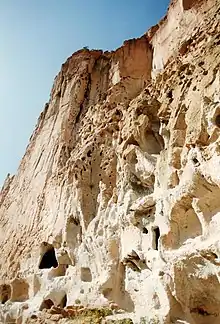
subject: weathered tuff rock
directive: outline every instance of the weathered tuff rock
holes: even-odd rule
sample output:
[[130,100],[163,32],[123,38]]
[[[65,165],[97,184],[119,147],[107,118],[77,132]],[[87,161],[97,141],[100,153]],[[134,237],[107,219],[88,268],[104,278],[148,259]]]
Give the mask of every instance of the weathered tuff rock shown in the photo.
[[[176,0],[171,3],[166,17],[139,39],[126,41],[123,46],[114,52],[81,50],[73,54],[63,66],[54,83],[49,101],[41,115],[16,175],[7,177],[0,196],[0,243],[1,249],[0,284],[0,323],[96,323],[96,319],[76,319],[77,303],[87,307],[109,307],[115,309],[106,323],[167,323],[220,324],[220,290],[219,277],[220,255],[220,148],[220,4],[218,0]],[[97,323],[110,312],[97,313]],[[117,308],[125,311],[117,315]]]

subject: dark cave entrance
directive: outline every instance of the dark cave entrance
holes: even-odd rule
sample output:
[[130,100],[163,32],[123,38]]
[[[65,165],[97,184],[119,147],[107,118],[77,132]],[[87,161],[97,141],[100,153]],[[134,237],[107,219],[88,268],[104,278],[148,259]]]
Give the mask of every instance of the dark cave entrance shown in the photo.
[[41,305],[39,310],[42,311],[44,309],[51,309],[51,308],[54,304],[52,300],[51,299],[47,299],[43,301]]
[[160,231],[159,227],[155,227],[154,229],[153,227],[153,249],[158,250],[159,245]]
[[2,304],[5,304],[11,297],[11,286],[6,284],[4,284],[0,286],[0,300]]
[[53,267],[55,268],[58,267],[58,263],[56,258],[55,251],[53,247],[50,247],[44,254],[41,260],[39,267],[39,269],[47,269]]

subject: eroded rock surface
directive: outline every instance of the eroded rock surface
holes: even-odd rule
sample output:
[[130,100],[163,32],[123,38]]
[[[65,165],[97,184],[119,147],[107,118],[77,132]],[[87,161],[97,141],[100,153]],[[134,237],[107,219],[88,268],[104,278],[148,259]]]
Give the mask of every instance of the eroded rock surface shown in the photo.
[[[0,282],[0,323],[86,323],[85,314],[92,314],[91,323],[140,323],[161,323],[220,324],[220,290],[219,277],[220,255],[220,149],[220,3],[216,0],[176,0],[171,3],[166,17],[139,39],[126,41],[123,46],[114,52],[81,50],[75,53],[63,64],[60,72],[55,79],[50,98],[40,116],[16,175],[7,177],[0,196],[0,243],[1,249]],[[81,309],[84,305],[83,319],[77,319]],[[97,313],[94,307],[104,308]]]

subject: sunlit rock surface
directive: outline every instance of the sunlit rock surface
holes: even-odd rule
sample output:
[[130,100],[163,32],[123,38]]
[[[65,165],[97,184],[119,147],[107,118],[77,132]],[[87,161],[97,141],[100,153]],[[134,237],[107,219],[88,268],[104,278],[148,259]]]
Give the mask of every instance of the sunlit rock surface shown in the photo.
[[0,243],[1,251],[0,274],[0,323],[161,323],[220,324],[220,290],[219,277],[220,255],[220,36],[220,3],[216,0],[176,0],[171,2],[167,15],[141,38],[125,41],[122,47],[113,52],[81,50],[75,53],[63,64],[60,72],[55,79],[50,98],[40,116],[16,175],[7,177],[0,194]]

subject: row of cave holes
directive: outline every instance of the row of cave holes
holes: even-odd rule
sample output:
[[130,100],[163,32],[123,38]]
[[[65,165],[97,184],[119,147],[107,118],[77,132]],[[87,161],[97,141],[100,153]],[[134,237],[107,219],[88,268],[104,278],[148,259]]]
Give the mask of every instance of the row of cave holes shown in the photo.
[[[4,304],[12,297],[12,293],[11,286],[7,284],[5,284],[1,286],[1,296],[0,294],[1,303]],[[54,304],[52,300],[51,299],[47,299],[42,302],[42,303],[39,310],[41,311],[44,309],[50,309]],[[63,308],[66,306],[67,302],[67,295],[65,294],[58,306],[62,308]]]
[[[158,250],[159,245],[160,231],[159,227],[154,227],[152,230],[153,239],[152,246],[154,250]],[[144,233],[142,234],[147,234],[149,233],[147,229],[147,228],[144,227],[142,232]]]
[[[39,269],[43,269],[56,268],[58,267],[58,263],[56,257],[55,251],[53,246],[50,246],[46,252],[43,255],[39,265]],[[3,304],[8,300],[10,299],[11,293],[11,289],[10,285],[3,285],[2,288],[1,301]],[[82,267],[81,270],[81,280],[87,282],[91,282],[92,280],[92,276],[91,271],[90,269],[86,267]],[[159,241],[160,235],[160,231],[159,227],[156,227],[152,229],[153,233],[153,249],[158,250]],[[148,234],[148,232],[147,228],[143,228],[143,234]],[[47,304],[45,300],[45,304],[41,307],[47,308]],[[65,305],[66,302],[61,303]]]
[[[44,254],[39,265],[39,269],[57,268],[58,267],[58,263],[56,257],[54,247],[50,247]],[[3,305],[4,304],[13,297],[12,294],[12,290],[11,285],[7,284],[4,284],[0,286],[0,301]],[[92,274],[90,268],[86,267],[81,267],[81,281],[87,282],[91,282],[92,280]],[[40,307],[40,310],[46,309],[50,309],[54,304],[51,300],[52,299],[48,299],[43,301]],[[63,309],[66,305],[67,301],[67,296],[65,295],[58,306],[62,307]]]
[[[58,267],[58,263],[56,258],[55,251],[53,246],[50,246],[50,247],[44,254],[41,260],[39,265],[39,269],[47,269],[52,267],[54,268]],[[8,301],[11,297],[11,286],[5,284],[1,286],[1,300],[2,304],[3,304]],[[81,280],[85,282],[91,282],[92,280],[92,276],[90,268],[85,267],[81,267]],[[159,227],[156,227],[152,229],[153,233],[153,249],[158,250],[159,241],[160,235],[160,231]],[[40,307],[40,310],[46,309],[50,309],[54,304],[51,299],[48,299],[43,301]],[[63,308],[66,306],[67,300],[66,294],[59,305],[59,306]],[[145,228],[143,228],[143,232],[144,234],[148,234],[148,230]]]
[[[58,263],[56,257],[54,247],[51,246],[44,254],[39,265],[39,269],[47,269],[52,267],[54,268],[58,267]],[[154,250],[158,250],[159,245],[160,231],[159,227],[155,227],[153,228],[152,229],[152,237],[153,235],[152,243],[152,247]],[[81,280],[85,282],[91,282],[92,280],[92,276],[90,268],[84,267],[82,267],[81,270]],[[149,233],[147,229],[147,228],[144,227],[142,232],[144,233],[142,234],[147,234]]]
[[[92,276],[90,268],[84,267],[82,267],[81,270],[81,281],[87,282],[91,282],[92,280]],[[41,312],[44,309],[51,309],[53,305],[54,307],[54,302],[50,299],[44,299],[39,309]],[[60,302],[57,306],[62,308],[66,307],[67,303],[67,295],[65,294]],[[49,266],[49,262],[47,265]]]
[[[52,267],[56,268],[58,265],[58,263],[56,257],[55,251],[53,247],[50,247],[44,254],[39,265],[39,269],[51,268]],[[87,282],[91,282],[92,280],[92,276],[90,268],[84,267],[82,267],[81,270],[81,281]],[[42,303],[39,310],[41,311],[44,309],[51,309],[53,305],[54,307],[54,302],[50,299],[45,299]],[[65,294],[61,301],[57,306],[64,308],[67,304],[67,295]]]
[[[43,255],[39,265],[39,269],[43,269],[56,268],[58,267],[58,263],[56,258],[55,251],[53,246],[50,246],[49,248]],[[1,289],[2,293],[1,294],[1,300],[2,304],[3,304],[11,298],[11,289],[10,285],[2,285]],[[82,267],[81,270],[81,280],[85,282],[91,282],[92,280],[92,276],[91,271],[90,269],[86,267]],[[153,232],[153,248],[158,251],[158,247],[160,235],[160,231],[159,227],[152,228]],[[52,308],[50,300],[45,300],[41,307],[42,309],[47,308]],[[143,232],[144,234],[148,234],[148,230],[144,227]],[[66,304],[66,297],[62,300],[62,305]]]
[[[109,166],[109,161],[108,161],[101,167],[99,168],[104,171],[108,170]],[[86,166],[84,164],[83,166],[83,170],[80,170],[80,174],[82,175],[84,170],[85,173],[87,170]],[[87,152],[87,156],[90,158],[92,154],[92,151],[94,150],[90,150]],[[79,175],[75,174],[75,179],[78,180],[78,176]],[[84,157],[82,157],[82,161],[85,161],[86,158]],[[100,156],[104,155],[103,154],[102,150],[100,153]],[[92,163],[91,161],[90,161],[89,162],[90,167]],[[103,174],[99,173],[99,177],[103,176],[101,175]],[[93,162],[97,161],[95,160],[97,159],[93,159]],[[112,183],[110,180],[109,184],[111,185]],[[111,178],[111,175],[110,175],[107,177]],[[101,181],[103,180],[101,177]]]

